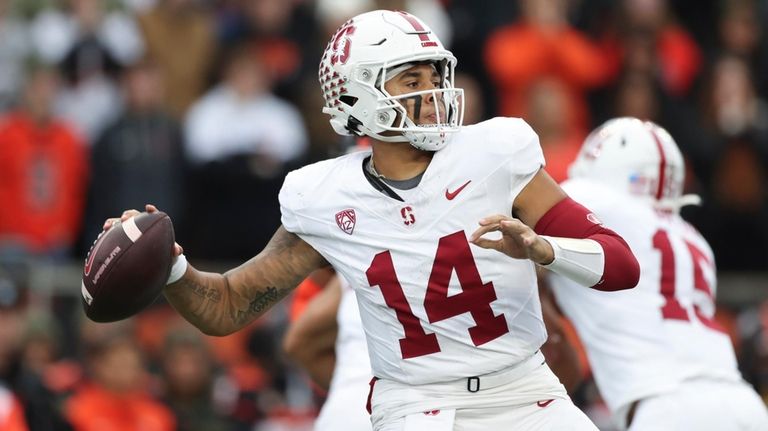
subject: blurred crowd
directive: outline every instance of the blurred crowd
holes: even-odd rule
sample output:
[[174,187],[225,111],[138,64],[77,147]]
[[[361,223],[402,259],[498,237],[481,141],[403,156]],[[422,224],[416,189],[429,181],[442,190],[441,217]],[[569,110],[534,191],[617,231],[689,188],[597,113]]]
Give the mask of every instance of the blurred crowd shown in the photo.
[[[135,319],[106,326],[84,320],[76,294],[40,293],[34,284],[36,266],[80,263],[106,218],[150,202],[172,215],[178,239],[193,262],[239,262],[259,253],[281,221],[277,197],[285,173],[304,164],[341,154],[353,143],[334,134],[323,114],[316,67],[329,36],[350,16],[375,8],[407,10],[430,24],[459,60],[457,85],[466,89],[465,125],[498,115],[524,117],[539,135],[551,176],[561,181],[589,129],[614,116],[632,116],[655,121],[673,134],[688,161],[687,191],[702,196],[703,205],[682,212],[712,244],[720,272],[765,273],[768,265],[768,1],[764,0],[63,0],[0,0],[0,429],[17,431],[13,424],[26,422],[29,430],[307,430],[322,398],[282,356],[278,345],[286,321],[283,308],[238,334],[218,340],[199,335],[161,302]],[[768,302],[721,310],[722,318],[731,329],[745,377],[768,399]],[[592,386],[585,384],[575,400],[598,418],[601,404]]]

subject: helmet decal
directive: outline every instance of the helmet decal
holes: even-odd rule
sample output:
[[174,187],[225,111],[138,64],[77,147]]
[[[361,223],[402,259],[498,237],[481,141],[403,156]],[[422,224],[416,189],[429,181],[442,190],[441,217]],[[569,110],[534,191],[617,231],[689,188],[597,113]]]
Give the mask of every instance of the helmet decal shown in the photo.
[[658,201],[665,195],[665,189],[666,183],[665,179],[666,173],[666,157],[662,142],[656,132],[653,128],[649,128],[649,132],[653,138],[659,153],[659,162],[657,182],[656,186],[657,188],[655,196]]
[[351,38],[348,36],[354,34],[355,28],[351,21],[347,21],[347,23],[340,28],[333,37],[330,46],[331,51],[330,62],[333,66],[339,63],[344,64],[348,60],[351,47]]
[[437,42],[430,40],[428,33],[417,19],[412,15],[406,12],[402,11],[396,11],[401,15],[409,22],[420,38],[422,47],[434,47],[438,46]]
[[[377,140],[391,142],[408,142],[416,148],[429,151],[439,150],[447,144],[452,133],[460,130],[463,120],[463,90],[453,87],[456,60],[450,51],[446,50],[430,28],[416,17],[404,12],[377,10],[359,15],[346,22],[333,34],[324,51],[318,71],[318,76],[325,103],[323,112],[329,115],[333,130],[342,135],[365,135]],[[408,69],[425,63],[432,64],[440,78],[434,88],[401,94],[388,94],[385,85],[386,80]],[[426,112],[433,120],[425,121],[419,115]]]

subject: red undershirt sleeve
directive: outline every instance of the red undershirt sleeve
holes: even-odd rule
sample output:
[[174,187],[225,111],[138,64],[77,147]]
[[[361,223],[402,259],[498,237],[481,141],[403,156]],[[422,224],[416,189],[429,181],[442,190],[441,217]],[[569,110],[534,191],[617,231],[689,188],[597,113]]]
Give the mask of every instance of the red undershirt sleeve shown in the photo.
[[639,281],[640,271],[639,265],[630,248],[623,238],[613,231],[604,227],[593,213],[586,208],[570,198],[567,197],[555,205],[541,217],[534,229],[537,234],[558,237],[581,239],[591,239],[597,242],[602,246],[604,253],[604,265],[602,277],[592,288],[603,291],[612,291],[628,289],[635,287]]

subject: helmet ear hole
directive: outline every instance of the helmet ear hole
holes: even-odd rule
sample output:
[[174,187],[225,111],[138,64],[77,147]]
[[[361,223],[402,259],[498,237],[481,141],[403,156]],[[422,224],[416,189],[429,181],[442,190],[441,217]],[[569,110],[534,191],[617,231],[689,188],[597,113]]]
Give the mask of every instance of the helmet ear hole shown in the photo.
[[345,95],[339,97],[339,100],[344,103],[351,107],[355,105],[359,98],[351,96]]

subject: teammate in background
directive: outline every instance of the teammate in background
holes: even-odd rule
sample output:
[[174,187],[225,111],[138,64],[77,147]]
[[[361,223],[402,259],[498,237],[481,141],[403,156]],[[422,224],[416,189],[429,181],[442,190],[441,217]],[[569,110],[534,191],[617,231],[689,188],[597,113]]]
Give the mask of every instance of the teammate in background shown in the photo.
[[[365,406],[368,384],[372,377],[368,352],[358,306],[351,287],[342,277],[334,276],[321,291],[314,296],[290,325],[284,337],[283,346],[288,356],[302,366],[317,385],[328,393],[314,426],[314,431],[330,431],[342,429],[349,431],[359,431],[371,430],[370,418]],[[570,394],[584,379],[575,348],[568,341],[558,314],[552,307],[551,302],[542,302],[542,311],[548,337],[542,348],[549,366],[559,378]],[[312,290],[315,282],[307,279],[297,289],[297,293]]]
[[597,386],[620,428],[634,431],[653,430],[768,430],[768,411],[756,392],[741,379],[730,338],[714,319],[716,274],[712,251],[703,237],[679,216],[680,206],[698,202],[698,196],[682,195],[685,169],[683,158],[674,140],[664,129],[653,123],[632,118],[616,118],[605,123],[590,134],[570,170],[569,179],[561,185],[571,197],[589,207],[600,220],[618,232],[629,244],[643,269],[638,286],[634,289],[605,295],[579,286],[561,275],[553,274],[547,280],[561,309],[573,323],[587,351]]
[[304,310],[290,326],[285,336],[283,345],[286,353],[306,370],[314,382],[329,392],[314,426],[314,431],[331,431],[343,429],[349,431],[371,431],[370,416],[366,410],[366,399],[372,374],[359,311],[352,288],[342,277],[334,276],[320,292],[309,302]]
[[[372,149],[309,165],[288,175],[279,196],[283,223],[261,254],[225,274],[203,273],[188,265],[178,246],[165,297],[183,316],[207,334],[226,335],[244,327],[292,291],[311,271],[331,265],[355,290],[368,345],[374,379],[369,396],[374,430],[596,429],[575,406],[539,351],[546,337],[537,290],[536,263],[576,280],[584,289],[617,290],[633,288],[639,277],[638,263],[621,237],[592,220],[588,210],[571,200],[547,174],[537,136],[522,119],[498,118],[462,128],[461,90],[453,87],[455,59],[421,20],[404,12],[373,11],[349,19],[332,37],[321,60],[319,76],[332,126],[340,134],[368,135],[372,140]],[[121,218],[134,217],[139,211],[127,210]]]

